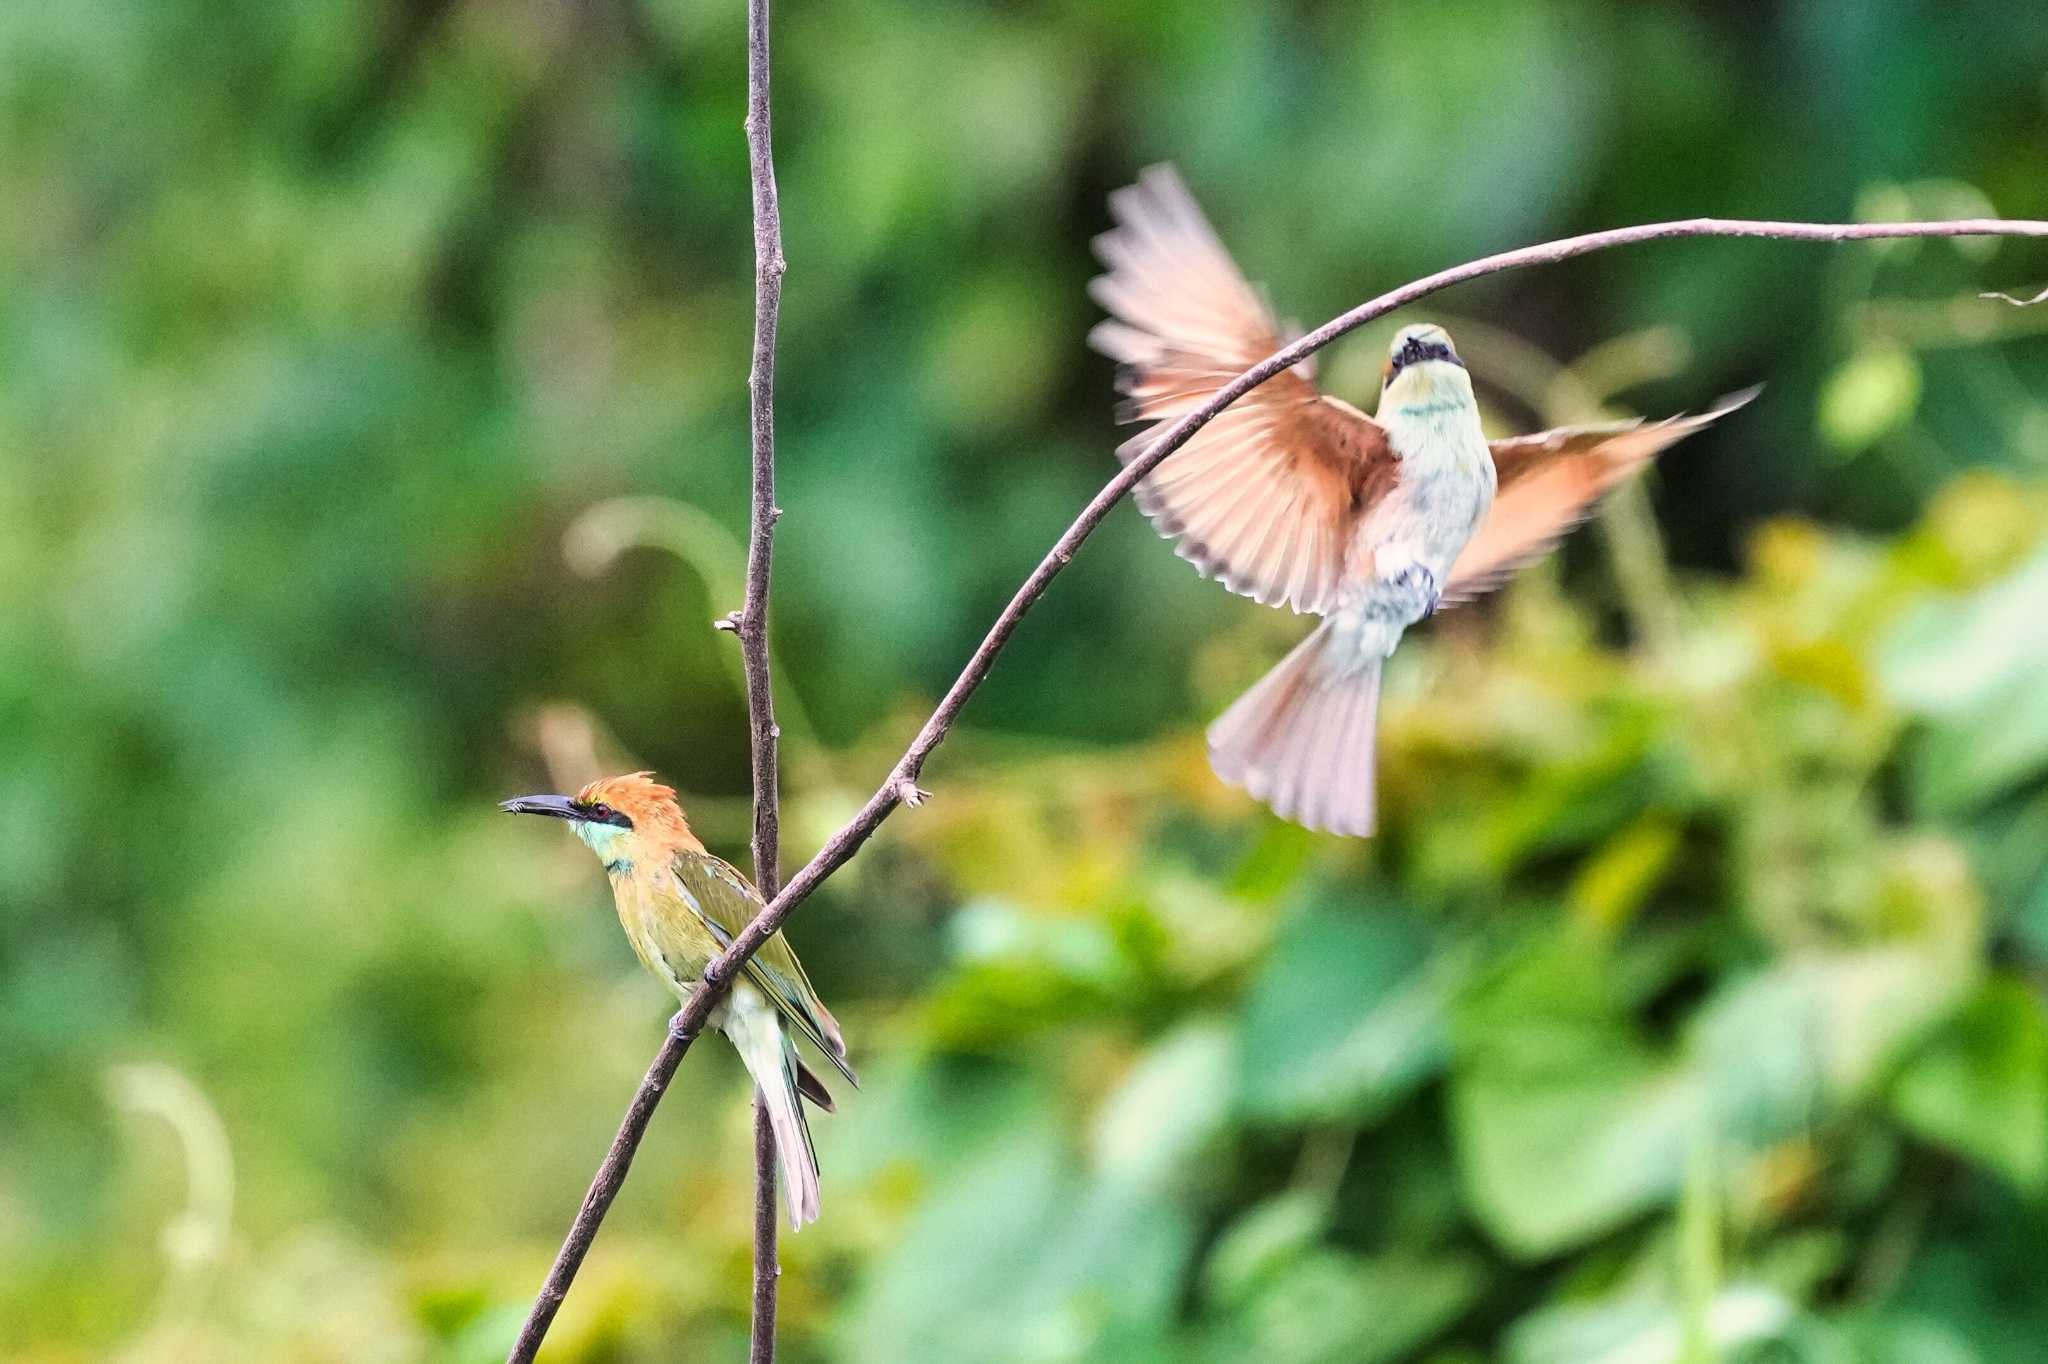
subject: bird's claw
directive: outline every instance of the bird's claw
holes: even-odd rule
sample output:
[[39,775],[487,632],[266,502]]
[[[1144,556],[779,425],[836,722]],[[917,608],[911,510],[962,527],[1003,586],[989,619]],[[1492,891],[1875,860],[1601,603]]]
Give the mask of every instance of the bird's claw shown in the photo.
[[1392,579],[1394,585],[1404,591],[1414,593],[1423,605],[1419,619],[1425,619],[1434,614],[1441,600],[1441,590],[1436,574],[1424,565],[1410,564]]

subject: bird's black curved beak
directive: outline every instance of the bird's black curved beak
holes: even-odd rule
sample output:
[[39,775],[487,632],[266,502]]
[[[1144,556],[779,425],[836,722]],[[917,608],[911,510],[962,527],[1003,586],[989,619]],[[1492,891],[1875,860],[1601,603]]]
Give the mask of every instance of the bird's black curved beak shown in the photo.
[[543,815],[570,820],[578,820],[585,817],[568,797],[557,795],[542,794],[517,797],[501,803],[500,809],[508,813]]

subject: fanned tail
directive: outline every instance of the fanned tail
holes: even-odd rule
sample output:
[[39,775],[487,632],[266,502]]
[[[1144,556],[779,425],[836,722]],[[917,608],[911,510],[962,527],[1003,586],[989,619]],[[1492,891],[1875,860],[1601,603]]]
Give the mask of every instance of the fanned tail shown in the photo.
[[1368,836],[1375,831],[1375,736],[1382,658],[1359,656],[1351,640],[1340,635],[1328,618],[1220,717],[1208,731],[1211,764],[1219,777],[1269,805],[1278,815],[1307,827],[1350,836]]
[[743,985],[735,990],[724,1028],[754,1080],[770,1119],[783,1175],[784,1195],[794,1230],[819,1218],[820,1190],[817,1159],[800,1101],[800,1060],[775,1008]]

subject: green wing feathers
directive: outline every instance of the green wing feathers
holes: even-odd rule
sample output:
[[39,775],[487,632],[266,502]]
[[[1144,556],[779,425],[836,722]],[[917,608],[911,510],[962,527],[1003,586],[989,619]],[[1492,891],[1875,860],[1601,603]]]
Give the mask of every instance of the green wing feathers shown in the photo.
[[[846,1058],[846,1044],[837,1021],[822,1003],[798,960],[780,931],[768,939],[745,967],[746,978],[775,1004],[781,1014],[815,1045],[851,1084],[858,1086],[858,1077]],[[738,869],[711,854],[685,851],[677,854],[671,870],[722,949],[728,945],[760,911],[765,902]]]

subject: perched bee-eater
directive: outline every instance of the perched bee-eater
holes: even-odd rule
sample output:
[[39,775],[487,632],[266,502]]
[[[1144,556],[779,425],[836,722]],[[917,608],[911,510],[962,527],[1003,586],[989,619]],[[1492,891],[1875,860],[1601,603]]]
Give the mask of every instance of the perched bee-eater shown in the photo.
[[[709,853],[691,831],[671,789],[644,772],[594,781],[573,797],[535,794],[502,802],[505,812],[563,818],[604,863],[624,932],[644,965],[685,1000],[708,965],[762,909],[764,900],[737,869]],[[839,1025],[818,997],[791,948],[778,931],[753,957],[708,1021],[733,1043],[766,1104],[780,1158],[791,1221],[799,1229],[819,1216],[818,1165],[799,1097],[831,1112],[831,1095],[798,1055],[793,1036],[801,1033],[852,1083],[857,1084]]]
[[[1494,588],[1584,518],[1601,495],[1670,445],[1748,401],[1753,392],[1732,396],[1699,416],[1572,428],[1490,442],[1483,433],[1470,375],[1442,327],[1404,327],[1393,340],[1375,417],[1318,390],[1307,361],[1269,380],[1214,418],[1139,484],[1133,495],[1140,509],[1201,573],[1258,602],[1324,617],[1320,626],[1209,728],[1210,759],[1219,776],[1307,827],[1363,837],[1375,829],[1374,744],[1382,667],[1408,627],[1443,606]],[[1122,419],[1154,423],[1117,451],[1129,463],[1165,428],[1284,344],[1281,331],[1259,293],[1246,282],[1172,167],[1154,167],[1110,198],[1117,226],[1094,243],[1109,272],[1091,282],[1091,295],[1112,315],[1089,334],[1092,346],[1121,363]]]

